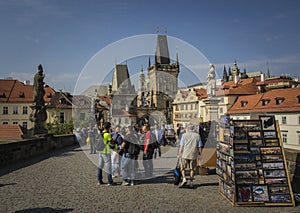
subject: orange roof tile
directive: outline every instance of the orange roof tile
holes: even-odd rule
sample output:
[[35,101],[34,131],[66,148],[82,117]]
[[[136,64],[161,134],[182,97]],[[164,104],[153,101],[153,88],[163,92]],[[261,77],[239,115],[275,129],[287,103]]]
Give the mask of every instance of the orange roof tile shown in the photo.
[[0,127],[0,139],[15,140],[20,140],[24,134],[25,133],[25,129],[19,125],[9,125],[1,124]]
[[259,80],[256,78],[248,78],[246,79],[240,79],[236,84],[232,81],[223,83],[219,88],[216,93],[217,96],[230,95],[248,95],[260,93],[260,92],[256,84]]
[[[240,96],[230,109],[227,112],[227,114],[234,114],[238,113],[239,114],[255,112],[300,112],[300,105],[299,101],[300,95],[300,86],[295,88],[291,88],[272,90],[268,91],[268,92],[255,95],[244,96]],[[242,102],[248,103],[244,105],[246,106],[242,106]],[[278,101],[280,98],[282,101],[280,104]],[[269,102],[264,104],[263,103],[264,101]]]
[[105,101],[109,106],[111,103],[110,96],[98,96],[98,97],[100,101]]
[[205,89],[201,88],[202,89],[194,89],[194,91],[195,91],[198,98],[200,99],[204,99],[208,97],[207,92]]
[[[12,80],[0,79],[0,102],[17,103],[24,103],[33,102],[33,93],[34,93],[33,89],[33,85],[26,85],[23,83],[17,80]],[[45,92],[45,94],[44,99],[46,103],[50,102],[52,96],[55,92],[55,90],[49,86],[44,88]]]

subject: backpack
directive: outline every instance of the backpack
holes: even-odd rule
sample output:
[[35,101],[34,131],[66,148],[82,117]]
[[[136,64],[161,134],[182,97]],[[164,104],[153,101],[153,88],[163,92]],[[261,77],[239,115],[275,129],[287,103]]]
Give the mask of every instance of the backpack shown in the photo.
[[140,151],[140,144],[139,146],[138,141],[136,137],[132,134],[130,135],[125,136],[126,145],[124,146],[127,148],[127,152],[133,155],[138,155]]
[[104,142],[103,135],[104,135],[101,131],[101,134],[97,135],[96,139],[95,140],[95,145],[94,143],[95,148],[97,151],[101,151],[105,148],[106,144]]
[[157,149],[159,145],[155,135],[152,131],[151,133],[150,144],[152,149]]
[[178,158],[177,164],[174,170],[173,169],[174,184],[175,185],[179,185],[179,184],[181,180],[182,175],[179,167],[179,160]]

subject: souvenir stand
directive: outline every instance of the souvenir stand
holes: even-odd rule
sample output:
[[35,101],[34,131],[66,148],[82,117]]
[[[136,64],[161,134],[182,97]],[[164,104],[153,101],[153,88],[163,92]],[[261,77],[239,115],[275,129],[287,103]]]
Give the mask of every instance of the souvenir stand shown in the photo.
[[227,117],[220,122],[220,140],[217,146],[217,166],[216,171],[219,177],[219,191],[232,205],[237,206],[241,205],[248,206],[295,206],[295,201],[293,196],[289,173],[287,169],[286,161],[282,144],[279,127],[274,116],[259,116],[259,120],[229,120]]

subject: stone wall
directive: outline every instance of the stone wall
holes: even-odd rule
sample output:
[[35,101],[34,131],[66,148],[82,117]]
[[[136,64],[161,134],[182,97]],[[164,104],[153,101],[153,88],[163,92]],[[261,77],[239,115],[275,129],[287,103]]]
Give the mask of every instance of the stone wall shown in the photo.
[[285,154],[288,168],[290,175],[291,180],[292,182],[293,192],[296,193],[300,193],[300,151],[288,149],[284,149]]
[[14,141],[0,144],[0,167],[11,163],[16,161],[25,159],[39,155],[49,152],[76,144],[74,135],[67,135],[57,136],[49,135],[49,136],[31,139],[27,139],[19,141]]

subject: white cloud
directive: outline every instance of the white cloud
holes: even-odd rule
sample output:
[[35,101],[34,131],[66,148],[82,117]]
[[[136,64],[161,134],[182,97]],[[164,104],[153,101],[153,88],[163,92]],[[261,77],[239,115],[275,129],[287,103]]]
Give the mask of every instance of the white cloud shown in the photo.
[[9,75],[9,77],[13,77],[11,78],[18,80],[22,82],[29,80],[31,83],[32,85],[34,74],[32,73],[12,72]]

